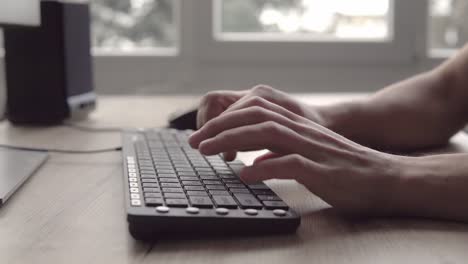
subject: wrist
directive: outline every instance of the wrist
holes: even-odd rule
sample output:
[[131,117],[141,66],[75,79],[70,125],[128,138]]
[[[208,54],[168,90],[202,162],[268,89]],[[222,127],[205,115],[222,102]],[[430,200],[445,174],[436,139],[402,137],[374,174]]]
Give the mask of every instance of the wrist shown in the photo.
[[346,136],[355,134],[357,131],[353,131],[355,124],[359,122],[361,116],[363,111],[363,105],[362,101],[350,101],[352,102],[347,102],[329,105],[315,107],[314,111],[319,124],[329,129],[338,133]]

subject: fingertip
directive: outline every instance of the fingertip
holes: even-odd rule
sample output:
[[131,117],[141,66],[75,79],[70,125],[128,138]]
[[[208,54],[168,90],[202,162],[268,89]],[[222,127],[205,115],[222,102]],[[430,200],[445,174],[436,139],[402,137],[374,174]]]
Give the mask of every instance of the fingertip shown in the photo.
[[188,139],[188,142],[191,147],[195,149],[199,148],[200,142],[198,138],[199,132],[200,131],[196,131],[190,135]]
[[213,149],[212,148],[211,140],[205,140],[201,142],[198,147],[199,152],[204,155],[214,155],[219,153],[214,153]]
[[223,156],[225,160],[226,161],[232,161],[236,158],[237,154],[234,152],[225,152],[224,154],[223,152]]

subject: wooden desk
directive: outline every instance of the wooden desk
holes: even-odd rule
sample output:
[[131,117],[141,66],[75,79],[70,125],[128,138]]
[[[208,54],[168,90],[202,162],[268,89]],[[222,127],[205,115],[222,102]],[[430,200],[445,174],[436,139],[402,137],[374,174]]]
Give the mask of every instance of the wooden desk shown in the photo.
[[[415,219],[377,219],[355,222],[341,218],[328,206],[295,182],[289,181],[269,181],[269,185],[303,215],[301,226],[296,234],[285,236],[213,240],[161,242],[153,245],[136,242],[130,236],[127,230],[123,200],[123,187],[120,152],[94,155],[66,155],[52,154],[49,160],[12,198],[0,211],[0,263],[10,264],[19,263],[187,263],[405,263],[466,263],[468,259],[468,225]],[[106,97],[100,99],[99,110],[84,124],[96,126],[143,127],[166,125],[166,115],[175,109],[195,103],[196,97]],[[75,149],[90,149],[120,145],[120,135],[113,133],[88,133],[65,127],[43,128],[16,128],[4,123],[0,127],[0,143]],[[309,101],[323,103],[350,97],[337,95],[306,97]],[[468,137],[459,134],[454,140],[460,151],[468,151]],[[248,161],[253,157],[243,156]]]

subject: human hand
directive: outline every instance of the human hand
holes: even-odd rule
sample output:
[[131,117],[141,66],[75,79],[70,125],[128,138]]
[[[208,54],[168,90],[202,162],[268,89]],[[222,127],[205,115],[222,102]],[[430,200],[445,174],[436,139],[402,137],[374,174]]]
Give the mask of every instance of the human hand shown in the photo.
[[[198,111],[197,120],[197,127],[201,128],[210,120],[217,117],[223,113],[232,112],[244,108],[256,106],[274,111],[298,122],[307,123],[311,121],[321,124],[321,119],[318,110],[302,103],[285,93],[266,85],[258,85],[248,90],[240,91],[218,91],[210,92],[202,98]],[[236,157],[236,152],[231,152],[224,155],[227,160],[232,160]]]
[[270,179],[295,179],[331,205],[343,211],[352,212],[380,213],[385,210],[398,177],[399,164],[400,157],[376,151],[353,142],[309,120],[293,115],[287,109],[271,103],[266,107],[253,106],[247,107],[234,107],[213,118],[190,137],[189,141],[192,147],[199,149],[202,154],[211,155],[228,152],[246,151],[267,149],[271,152],[258,158],[252,166],[245,167],[241,172],[240,176],[245,183],[252,183]]

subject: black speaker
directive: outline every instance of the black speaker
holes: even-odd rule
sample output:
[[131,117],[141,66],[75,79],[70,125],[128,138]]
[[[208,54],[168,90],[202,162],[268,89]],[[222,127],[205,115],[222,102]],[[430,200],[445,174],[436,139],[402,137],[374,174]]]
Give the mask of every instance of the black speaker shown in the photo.
[[69,118],[84,118],[95,108],[96,96],[93,90],[92,62],[90,48],[90,16],[89,5],[85,3],[65,3],[54,1],[41,1],[41,27],[8,27],[4,30],[7,95],[7,117],[13,124],[34,125],[48,125],[60,123]]

